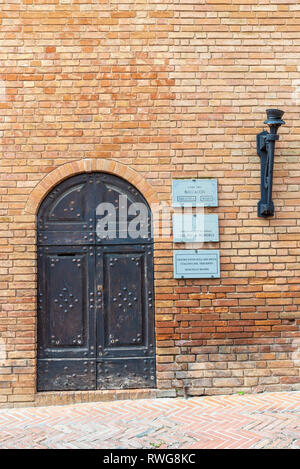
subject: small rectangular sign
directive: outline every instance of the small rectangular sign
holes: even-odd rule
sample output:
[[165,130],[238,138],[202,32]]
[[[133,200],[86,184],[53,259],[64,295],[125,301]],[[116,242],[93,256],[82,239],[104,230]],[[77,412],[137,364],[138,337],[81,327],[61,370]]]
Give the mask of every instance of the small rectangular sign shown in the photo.
[[220,278],[220,255],[219,250],[176,250],[174,253],[174,278]]
[[218,206],[217,183],[217,179],[174,179],[172,182],[172,202],[174,207],[179,207],[183,206],[190,207],[198,207],[202,206],[206,207],[214,207]]
[[173,214],[173,242],[219,242],[218,214],[210,214],[206,215],[202,214]]

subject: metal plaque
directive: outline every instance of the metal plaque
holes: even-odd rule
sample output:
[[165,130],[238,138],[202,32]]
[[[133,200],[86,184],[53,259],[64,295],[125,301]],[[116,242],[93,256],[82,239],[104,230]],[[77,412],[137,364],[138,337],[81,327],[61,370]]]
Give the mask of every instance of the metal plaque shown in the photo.
[[172,181],[172,202],[174,207],[179,207],[183,206],[190,207],[197,207],[201,206],[214,207],[218,206],[217,183],[217,179],[176,179]]
[[173,242],[218,242],[219,240],[218,215],[216,214],[203,215],[201,214],[173,214]]
[[219,250],[176,250],[174,253],[174,278],[220,278],[220,257]]

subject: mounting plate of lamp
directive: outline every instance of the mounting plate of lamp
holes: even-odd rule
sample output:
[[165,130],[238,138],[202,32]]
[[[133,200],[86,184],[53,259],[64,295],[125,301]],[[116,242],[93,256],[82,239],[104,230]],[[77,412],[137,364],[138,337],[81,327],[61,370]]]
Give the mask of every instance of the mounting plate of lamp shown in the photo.
[[260,157],[261,171],[261,199],[258,203],[258,216],[266,218],[274,216],[274,204],[272,200],[272,193],[273,171],[275,146],[275,142],[280,138],[277,132],[280,126],[286,123],[281,119],[284,113],[285,112],[277,109],[267,109],[267,119],[264,123],[268,125],[270,129],[270,132],[266,131],[265,130],[257,135],[257,153]]

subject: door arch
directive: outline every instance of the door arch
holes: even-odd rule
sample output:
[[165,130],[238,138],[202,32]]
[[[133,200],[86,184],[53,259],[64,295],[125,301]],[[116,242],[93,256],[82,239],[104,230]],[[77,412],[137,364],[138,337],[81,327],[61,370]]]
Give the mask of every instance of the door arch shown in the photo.
[[37,214],[38,288],[38,358],[37,391],[63,390],[110,389],[155,387],[154,287],[153,282],[153,241],[151,233],[151,210],[142,194],[132,185],[118,176],[97,172],[74,175],[56,186],[43,201]]

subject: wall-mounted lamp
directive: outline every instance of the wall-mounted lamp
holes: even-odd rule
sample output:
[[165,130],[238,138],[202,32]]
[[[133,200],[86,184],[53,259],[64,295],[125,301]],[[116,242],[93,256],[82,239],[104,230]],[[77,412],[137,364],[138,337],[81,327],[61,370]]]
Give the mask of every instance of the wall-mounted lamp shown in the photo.
[[257,152],[260,157],[261,169],[261,199],[258,203],[258,216],[266,218],[274,215],[274,205],[272,199],[272,189],[273,169],[275,145],[275,141],[279,139],[279,135],[277,135],[278,128],[286,122],[281,119],[285,111],[274,109],[267,109],[267,119],[264,123],[270,126],[270,132],[264,131],[257,135]]

